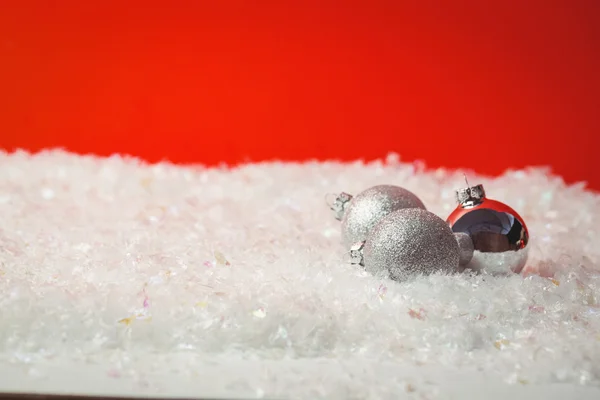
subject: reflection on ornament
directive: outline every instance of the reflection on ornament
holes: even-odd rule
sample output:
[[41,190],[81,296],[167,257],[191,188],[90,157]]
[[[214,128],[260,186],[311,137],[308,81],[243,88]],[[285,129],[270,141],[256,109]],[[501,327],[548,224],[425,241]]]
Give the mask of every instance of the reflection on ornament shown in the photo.
[[520,273],[524,267],[527,260],[529,235],[527,228],[523,220],[514,210],[504,203],[487,198],[482,184],[458,190],[456,194],[458,206],[448,217],[447,221],[453,232],[460,232],[468,234],[472,241],[474,249],[473,258],[465,267],[476,270],[481,270],[494,274],[500,274],[512,272]]
[[474,245],[472,239],[468,233],[460,232],[456,232],[454,235],[459,247],[460,253],[460,265],[463,266],[467,265],[472,260],[474,252]]
[[370,188],[360,193],[354,197],[346,193],[341,193],[330,206],[337,220],[341,220],[342,240],[346,248],[350,248],[354,244],[365,240],[370,230],[384,217],[394,211],[402,209],[413,208],[425,209],[425,206],[419,198],[411,192],[401,187],[390,185],[379,185]]
[[444,220],[431,212],[418,208],[413,208],[394,211],[382,219],[371,231],[365,241],[355,244],[351,249],[351,262],[365,267],[367,271],[377,276],[389,277],[395,280],[403,280],[412,275],[422,274],[426,275],[436,272],[456,272],[459,266],[460,252],[457,240]]

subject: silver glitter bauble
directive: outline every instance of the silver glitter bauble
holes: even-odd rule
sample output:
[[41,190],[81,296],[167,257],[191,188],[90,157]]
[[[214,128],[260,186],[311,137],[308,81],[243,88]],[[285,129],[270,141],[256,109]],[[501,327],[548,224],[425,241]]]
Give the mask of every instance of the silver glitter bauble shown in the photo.
[[413,193],[401,187],[390,185],[378,185],[368,189],[351,198],[344,210],[341,226],[342,240],[346,248],[350,248],[355,243],[365,240],[370,230],[384,217],[394,211],[402,209],[414,208],[425,209],[425,207],[421,200]]
[[419,274],[430,274],[438,271],[443,272],[454,272],[458,271],[460,255],[459,247],[454,235],[447,223],[436,215],[423,209],[414,208],[394,211],[381,220],[372,230],[364,243],[363,256],[363,262],[366,270],[376,275],[384,274],[395,280],[402,280],[410,275]]
[[469,234],[461,232],[456,232],[458,233],[454,233],[455,238],[458,244],[460,253],[460,259],[459,263],[462,267],[466,265],[472,260],[474,252],[474,245],[472,240]]
[[470,236],[474,247],[474,253],[472,259],[465,267],[470,269],[495,275],[502,275],[522,272],[527,261],[528,255],[529,232],[524,221],[518,213],[506,204],[488,198],[482,185],[478,185],[458,190],[455,195],[459,206],[447,217],[447,223],[454,232],[462,232]]

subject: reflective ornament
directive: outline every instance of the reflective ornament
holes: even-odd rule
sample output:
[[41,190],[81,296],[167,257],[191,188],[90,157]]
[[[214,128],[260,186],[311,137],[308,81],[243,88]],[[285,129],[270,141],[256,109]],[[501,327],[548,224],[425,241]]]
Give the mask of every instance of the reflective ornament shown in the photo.
[[370,230],[384,217],[394,211],[402,209],[413,208],[425,209],[425,206],[419,198],[411,192],[401,187],[390,185],[379,185],[370,188],[353,197],[347,193],[343,193],[339,195],[330,207],[334,211],[336,218],[341,220],[341,225],[342,241],[345,247],[349,248],[355,243],[360,242],[365,240]]
[[454,235],[459,247],[460,253],[460,258],[459,265],[463,266],[467,265],[472,259],[474,252],[474,245],[472,240],[469,234],[461,232],[455,232]]
[[377,276],[386,276],[396,280],[403,280],[412,275],[423,274],[427,275],[436,272],[457,272],[459,266],[460,252],[457,240],[445,221],[429,211],[418,208],[413,208],[394,211],[382,219],[371,231],[365,241],[355,244],[351,249],[351,263],[363,265],[366,270]]
[[529,236],[527,228],[522,218],[512,208],[505,204],[488,198],[482,185],[479,185],[458,190],[456,194],[458,205],[446,220],[453,232],[462,232],[468,234],[472,241],[474,249],[473,259],[465,266],[474,270],[487,272],[493,274],[520,273],[527,262]]

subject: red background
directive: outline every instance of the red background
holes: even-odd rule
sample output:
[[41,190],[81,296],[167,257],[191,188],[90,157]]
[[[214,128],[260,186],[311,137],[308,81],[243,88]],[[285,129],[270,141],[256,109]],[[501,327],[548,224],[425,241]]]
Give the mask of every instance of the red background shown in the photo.
[[569,181],[587,180],[592,188],[600,189],[600,173],[597,165],[600,93],[600,0],[400,1],[199,1],[60,1],[0,0],[0,148],[37,150],[57,146],[84,153],[128,153],[153,161],[168,159],[176,162],[231,163],[279,158],[283,160],[380,158],[390,151],[399,152],[403,160],[424,159],[429,166],[468,167],[489,175],[525,165],[550,165]]

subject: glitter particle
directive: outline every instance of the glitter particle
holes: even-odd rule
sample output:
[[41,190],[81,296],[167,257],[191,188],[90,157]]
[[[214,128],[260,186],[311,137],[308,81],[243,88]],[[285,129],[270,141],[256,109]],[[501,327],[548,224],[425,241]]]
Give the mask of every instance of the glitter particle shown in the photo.
[[417,311],[413,309],[409,309],[408,313],[411,318],[415,319],[424,320],[425,318],[425,310],[422,308],[421,308]]
[[124,318],[118,321],[118,323],[124,324],[124,325],[128,326],[135,320],[135,316],[131,316],[131,317]]
[[54,198],[55,196],[55,191],[49,188],[44,188],[41,193],[42,197],[47,200],[50,200]]
[[381,283],[378,289],[378,295],[381,300],[384,298],[388,290],[386,286],[382,284]]
[[220,251],[215,251],[214,254],[215,259],[217,263],[217,264],[222,265],[228,266],[231,265],[230,263]]
[[262,318],[261,319],[266,317],[266,311],[262,307],[258,309],[253,311],[253,315],[258,318]]

